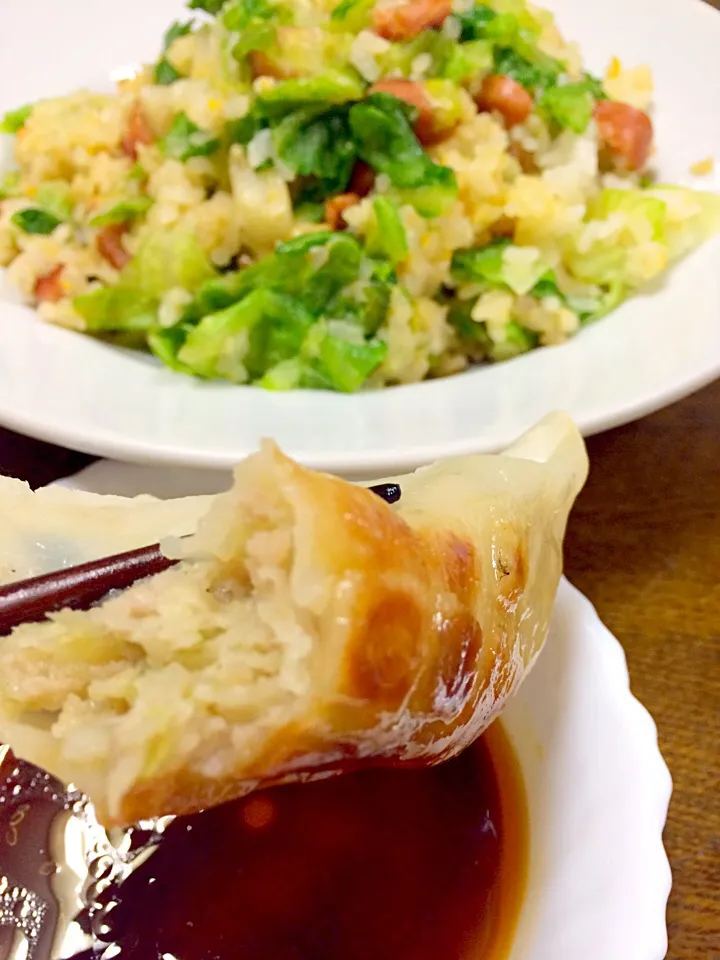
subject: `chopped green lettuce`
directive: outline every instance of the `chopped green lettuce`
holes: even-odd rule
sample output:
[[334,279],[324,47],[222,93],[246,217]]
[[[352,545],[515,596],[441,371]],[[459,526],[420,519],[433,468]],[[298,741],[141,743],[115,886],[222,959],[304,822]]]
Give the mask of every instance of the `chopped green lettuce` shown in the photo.
[[215,272],[202,248],[193,234],[182,231],[160,231],[146,234],[135,256],[123,271],[120,284],[149,298],[159,298],[170,289],[179,287],[192,292],[205,281],[214,276]]
[[34,104],[29,104],[6,113],[0,122],[0,133],[13,134],[17,134],[24,126],[31,114],[34,108]]
[[460,38],[462,42],[488,38],[488,27],[497,17],[495,11],[489,7],[482,4],[476,4],[464,12],[458,12],[453,15],[460,25],[461,29]]
[[0,200],[16,196],[19,194],[20,190],[21,175],[19,170],[11,170],[0,177]]
[[550,87],[543,92],[540,101],[540,106],[550,120],[561,129],[569,129],[578,134],[584,133],[588,126],[593,115],[595,99],[585,83],[571,83],[566,85]]
[[506,249],[512,244],[508,238],[499,238],[482,247],[458,250],[453,255],[451,263],[451,272],[454,278],[461,282],[484,282],[490,285],[503,285],[503,278],[504,264],[503,256]]
[[87,329],[92,332],[109,331],[150,330],[157,322],[157,302],[138,291],[121,286],[115,287],[104,287],[74,298],[73,309],[84,319]]
[[168,86],[176,82],[182,76],[179,72],[166,57],[161,57],[155,66],[153,75],[155,84],[162,86]]
[[443,68],[442,76],[459,83],[487,74],[493,68],[493,46],[488,40],[474,40],[466,43],[455,44],[450,55]]
[[184,162],[193,157],[210,156],[218,150],[221,143],[220,139],[207,132],[202,130],[183,113],[176,115],[169,133],[161,142],[161,149],[166,157]]
[[122,201],[114,205],[103,213],[95,216],[88,222],[91,227],[102,227],[129,222],[145,213],[152,205],[153,201],[147,197],[138,197]]
[[387,257],[391,262],[396,263],[400,262],[408,256],[408,246],[406,234],[397,205],[389,197],[379,196],[373,202],[374,222],[370,226],[366,239],[367,250],[371,255]]
[[378,172],[384,173],[401,193],[404,202],[412,203],[423,216],[437,216],[455,201],[457,194],[457,183],[454,172],[449,168],[435,164],[423,149],[413,131],[409,117],[413,115],[411,109],[396,97],[383,93],[374,93],[350,108],[350,125],[360,157]]
[[279,117],[302,106],[315,104],[327,107],[358,99],[363,96],[365,85],[358,75],[349,71],[329,70],[312,77],[301,77],[281,81],[274,85],[258,90],[257,99],[267,117]]
[[348,184],[356,158],[356,152],[349,125],[347,110],[343,106],[326,110],[309,107],[289,113],[274,127],[272,135],[275,148],[280,159],[299,176],[312,177],[322,185],[325,194],[343,193]]
[[35,235],[49,235],[61,224],[62,220],[46,210],[38,208],[27,208],[13,214],[11,218],[11,222],[22,231],[28,234]]
[[223,8],[225,0],[189,0],[188,5],[189,9],[195,9],[204,11],[212,16],[216,16]]
[[61,221],[69,220],[75,205],[71,195],[70,185],[63,181],[47,181],[39,186],[35,195],[35,199],[39,207],[51,214]]
[[177,21],[173,22],[164,35],[163,44],[163,51],[167,51],[178,38],[185,36],[191,33],[193,29],[195,21],[191,18],[189,21],[183,22]]

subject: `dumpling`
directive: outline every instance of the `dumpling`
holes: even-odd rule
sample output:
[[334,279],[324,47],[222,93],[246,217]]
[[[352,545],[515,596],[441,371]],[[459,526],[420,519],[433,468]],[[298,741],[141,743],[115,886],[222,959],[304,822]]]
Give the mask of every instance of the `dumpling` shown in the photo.
[[257,786],[329,775],[367,763],[436,763],[458,753],[487,727],[522,680],[543,645],[562,566],[562,543],[568,512],[588,473],[586,453],[576,426],[561,413],[549,416],[502,455],[466,457],[445,461],[397,479],[403,495],[394,507],[364,488],[299,466],[269,442],[236,468],[233,489],[215,498],[192,536],[169,546],[182,561],[86,612],[62,611],[43,623],[21,625],[0,643],[0,737],[19,755],[88,792],[106,825],[127,824],[146,817],[193,812],[247,793]]

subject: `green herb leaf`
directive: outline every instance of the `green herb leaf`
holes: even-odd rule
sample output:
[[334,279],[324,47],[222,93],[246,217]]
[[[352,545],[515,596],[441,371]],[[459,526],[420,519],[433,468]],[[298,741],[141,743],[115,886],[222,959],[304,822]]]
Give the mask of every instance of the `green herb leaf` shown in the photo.
[[131,221],[146,212],[152,205],[152,200],[146,197],[138,197],[119,202],[103,213],[94,217],[88,222],[91,227],[102,227]]
[[202,130],[189,119],[184,113],[180,113],[174,119],[170,132],[161,142],[161,149],[166,157],[184,162],[193,157],[208,156],[217,151],[220,146],[220,139]]
[[34,108],[34,105],[26,105],[6,113],[0,123],[0,133],[12,134],[16,134],[23,128]]
[[33,235],[49,235],[61,224],[62,220],[47,211],[37,208],[27,208],[12,215],[11,220],[13,224],[26,233]]

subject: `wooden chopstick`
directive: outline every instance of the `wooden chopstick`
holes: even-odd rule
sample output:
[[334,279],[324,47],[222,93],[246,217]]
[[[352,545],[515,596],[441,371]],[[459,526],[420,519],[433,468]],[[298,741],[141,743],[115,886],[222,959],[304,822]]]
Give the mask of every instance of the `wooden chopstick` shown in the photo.
[[[6,635],[19,624],[42,621],[48,614],[65,608],[86,610],[112,591],[125,589],[141,579],[156,574],[173,566],[177,561],[169,559],[162,554],[159,543],[64,569],[36,577],[17,581],[0,587],[0,636]],[[368,488],[388,502],[393,503],[400,499],[400,487],[396,484],[381,484]]]

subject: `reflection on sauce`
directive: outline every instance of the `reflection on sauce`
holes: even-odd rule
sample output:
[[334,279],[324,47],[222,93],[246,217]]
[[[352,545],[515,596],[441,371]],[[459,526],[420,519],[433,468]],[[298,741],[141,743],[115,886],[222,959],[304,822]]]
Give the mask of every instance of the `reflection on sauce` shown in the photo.
[[435,768],[369,770],[315,783],[276,788],[192,817],[178,818],[165,829],[157,849],[120,884],[104,893],[105,902],[114,901],[104,920],[103,939],[110,949],[76,954],[76,960],[102,956],[131,960],[468,960],[506,960],[525,888],[528,838],[524,793],[512,750],[498,724],[460,757]]

